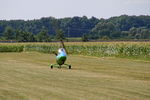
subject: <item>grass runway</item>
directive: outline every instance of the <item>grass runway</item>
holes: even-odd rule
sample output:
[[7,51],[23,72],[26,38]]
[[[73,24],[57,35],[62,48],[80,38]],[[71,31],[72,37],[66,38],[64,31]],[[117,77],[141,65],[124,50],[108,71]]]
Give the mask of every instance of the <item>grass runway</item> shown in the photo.
[[55,63],[55,56],[53,55],[34,52],[23,52],[21,53],[0,53],[0,100],[150,100],[150,62],[148,61],[137,60],[118,58],[109,57],[103,58],[91,57],[87,56],[69,55],[67,63],[72,65],[72,70],[64,68],[60,69],[56,68],[52,69],[48,66],[51,63]]

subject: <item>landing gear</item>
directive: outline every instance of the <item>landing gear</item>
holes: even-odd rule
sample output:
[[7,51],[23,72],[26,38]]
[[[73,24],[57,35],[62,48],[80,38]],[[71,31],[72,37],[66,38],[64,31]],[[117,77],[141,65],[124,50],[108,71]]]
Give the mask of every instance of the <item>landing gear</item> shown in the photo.
[[50,69],[53,69],[53,65],[49,66],[52,68]]
[[60,68],[58,69],[62,68],[62,67],[71,69],[71,65],[65,64],[61,65],[57,64],[51,64],[50,67],[52,69],[55,67]]
[[71,65],[69,65],[69,69],[71,69]]

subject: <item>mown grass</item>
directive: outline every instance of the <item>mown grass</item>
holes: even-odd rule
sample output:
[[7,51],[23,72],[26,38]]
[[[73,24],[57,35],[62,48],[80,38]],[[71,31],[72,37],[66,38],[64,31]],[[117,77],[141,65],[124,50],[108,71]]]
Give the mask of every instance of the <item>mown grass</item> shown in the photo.
[[65,68],[59,69],[55,68],[51,70],[48,65],[51,63],[55,63],[55,56],[53,55],[34,52],[24,52],[20,53],[0,53],[0,100],[150,100],[150,62],[148,61],[132,60],[119,58],[109,57],[103,57],[103,58],[84,56],[70,55],[66,63],[72,64],[72,68],[74,68],[70,70]]

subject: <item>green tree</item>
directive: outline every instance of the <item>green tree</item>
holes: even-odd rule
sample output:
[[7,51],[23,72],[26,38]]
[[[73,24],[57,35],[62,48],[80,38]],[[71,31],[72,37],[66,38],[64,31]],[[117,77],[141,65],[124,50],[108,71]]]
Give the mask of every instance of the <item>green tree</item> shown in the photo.
[[84,34],[82,36],[82,41],[85,42],[90,41],[88,39],[88,35]]
[[64,33],[62,29],[58,29],[57,31],[56,29],[56,34],[55,38],[58,40],[62,40],[66,38],[65,37]]
[[109,40],[111,39],[107,36],[104,36],[100,39],[105,40]]
[[129,39],[129,32],[127,31],[122,31],[121,34],[121,38],[124,39]]
[[15,34],[16,32],[15,37],[18,42],[23,42],[24,40],[24,36],[23,38],[24,34],[23,36],[24,32],[20,30],[16,30],[15,32]]
[[150,39],[150,29],[147,28],[143,28],[141,31],[141,38],[144,39]]
[[10,40],[14,39],[14,31],[12,27],[8,26],[7,28],[6,26],[3,36],[4,36],[6,40]]
[[38,42],[50,42],[51,41],[50,36],[45,28],[42,28],[41,32],[37,34],[36,39]]
[[109,22],[107,22],[109,23],[105,22],[100,23],[102,22],[99,23],[93,28],[91,33],[94,34],[98,34],[96,35],[100,38],[103,38],[103,36],[111,37],[111,34],[113,33],[115,35],[112,35],[113,36],[117,36],[118,34],[116,31],[115,25],[113,23]]
[[25,37],[26,37],[26,41],[29,42],[34,42],[35,40],[35,39],[34,35],[30,32],[26,32]]
[[34,42],[35,40],[35,39],[34,35],[30,32],[28,32],[20,30],[16,30],[16,32],[15,36],[17,41],[20,42]]

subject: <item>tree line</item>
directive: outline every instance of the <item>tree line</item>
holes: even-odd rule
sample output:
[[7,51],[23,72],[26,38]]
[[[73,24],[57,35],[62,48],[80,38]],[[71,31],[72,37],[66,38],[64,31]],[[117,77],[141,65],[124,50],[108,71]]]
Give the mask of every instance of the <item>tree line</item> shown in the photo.
[[27,21],[23,20],[0,20],[0,39],[3,40],[15,40],[19,42],[36,42],[34,41],[43,42],[48,42],[54,39],[65,39],[65,37],[82,37],[83,42],[84,41],[92,40],[115,39],[150,39],[150,16],[146,16],[142,15],[140,16],[136,16],[120,15],[122,16],[112,17],[108,19],[102,19],[104,18],[99,19],[95,17],[87,18],[86,16],[80,17],[76,16],[74,17],[57,19],[53,17],[44,17],[40,19],[28,20]]
[[91,34],[89,35],[92,35],[91,38],[96,39],[101,38],[101,39],[105,38],[114,39],[150,39],[150,16],[131,16],[123,15],[118,17],[114,17],[104,20],[106,19],[101,19],[97,25],[91,30]]

